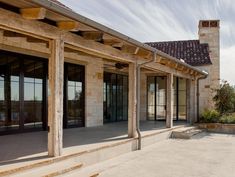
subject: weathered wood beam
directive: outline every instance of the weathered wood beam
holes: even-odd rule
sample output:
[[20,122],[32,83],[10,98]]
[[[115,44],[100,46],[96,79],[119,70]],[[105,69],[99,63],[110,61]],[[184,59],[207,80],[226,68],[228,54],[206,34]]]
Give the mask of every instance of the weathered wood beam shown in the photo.
[[190,70],[190,75],[193,75],[194,73],[194,71],[192,70]]
[[185,67],[182,65],[178,65],[176,69],[180,71],[184,71],[183,70]]
[[59,39],[58,39],[51,42],[51,56],[49,60],[48,68],[49,82],[48,81],[50,92],[49,90],[48,99],[48,125],[49,129],[48,134],[48,155],[51,156],[55,156],[53,157],[59,156],[62,154],[63,144],[63,87],[64,65],[64,44],[63,40]]
[[166,73],[170,73],[174,74],[174,75],[179,77],[191,79],[192,77],[191,75],[183,73],[182,71],[176,70],[165,65],[159,65],[159,63],[150,63],[152,64],[147,64],[145,67],[145,68],[150,70],[163,72]]
[[112,47],[120,49],[123,47],[124,43],[124,42],[119,39],[107,34],[103,34],[103,44],[112,46]]
[[79,23],[74,21],[61,21],[57,22],[57,27],[62,30],[71,31],[79,31]]
[[156,62],[159,63],[160,63],[163,58],[161,56],[157,56],[157,58]]
[[153,53],[149,51],[144,49],[140,48],[137,53],[136,55],[140,57],[147,58],[148,59],[152,54]]
[[97,42],[101,42],[103,39],[103,32],[97,31],[84,31],[80,33],[83,38],[87,40],[93,40]]
[[[73,34],[69,32],[59,30],[58,28],[42,22],[34,20],[32,21],[27,20],[22,18],[21,15],[12,12],[4,9],[0,8],[0,28],[7,30],[18,31],[22,33],[30,36],[48,40],[53,39],[58,39],[59,36],[63,36],[64,41],[71,46],[72,46],[79,50],[92,55],[103,58],[111,60],[126,62],[135,62],[138,57],[137,56],[133,56],[129,54],[124,53],[110,46],[106,45],[93,41],[86,40],[80,36]],[[10,17],[12,20],[8,20]]]
[[121,51],[126,53],[133,54],[137,54],[139,50],[139,47],[133,46],[134,45],[129,45],[125,44],[127,45],[123,45],[121,49]]
[[92,56],[90,55],[85,53],[78,50],[73,49],[71,48],[65,47],[64,50],[65,53],[71,53],[75,55],[84,56]]
[[23,18],[27,19],[34,20],[44,19],[46,15],[46,9],[44,8],[38,7],[40,8],[26,8],[20,9],[20,12]]
[[190,69],[189,68],[185,68],[185,70],[183,72],[187,74],[189,73]]

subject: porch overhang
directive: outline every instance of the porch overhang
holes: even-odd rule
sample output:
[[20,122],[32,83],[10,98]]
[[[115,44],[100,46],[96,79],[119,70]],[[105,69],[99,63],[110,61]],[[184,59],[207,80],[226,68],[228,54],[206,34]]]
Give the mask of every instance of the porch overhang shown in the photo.
[[[105,26],[83,16],[75,12],[70,9],[48,0],[21,0],[23,1],[11,0],[13,1],[2,0],[2,2],[9,5],[20,9],[21,16],[26,19],[35,20],[48,20],[56,24],[54,25],[59,29],[62,36],[67,36],[65,42],[72,38],[76,39],[71,44],[75,44],[75,41],[86,41],[93,42],[92,45],[88,46],[85,48],[78,45],[74,45],[76,50],[82,51],[89,54],[101,57],[108,58],[125,62],[124,58],[133,58],[128,62],[135,62],[137,59],[140,63],[152,58],[155,51],[157,54],[157,59],[156,63],[162,67],[158,67],[161,71],[164,67],[164,71],[173,69],[174,73],[180,73],[180,75],[184,76],[188,75],[189,78],[198,77],[209,75],[207,73],[190,65],[185,63],[178,59],[160,51],[146,44],[142,43],[123,34]],[[101,52],[96,52],[96,50],[92,50],[93,47],[99,49],[101,44],[106,49]],[[107,56],[106,51],[112,48],[116,55],[108,54]],[[149,69],[156,70],[155,66],[152,65],[147,67]],[[67,32],[73,32],[79,35],[67,35]]]

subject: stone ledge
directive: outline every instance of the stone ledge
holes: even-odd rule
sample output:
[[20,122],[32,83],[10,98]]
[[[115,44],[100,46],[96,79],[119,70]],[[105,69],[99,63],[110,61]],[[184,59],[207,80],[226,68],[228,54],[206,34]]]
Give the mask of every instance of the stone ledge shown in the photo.
[[210,132],[221,133],[235,134],[235,124],[230,124],[214,123],[200,123],[198,124],[197,124],[199,128],[204,129],[205,129]]

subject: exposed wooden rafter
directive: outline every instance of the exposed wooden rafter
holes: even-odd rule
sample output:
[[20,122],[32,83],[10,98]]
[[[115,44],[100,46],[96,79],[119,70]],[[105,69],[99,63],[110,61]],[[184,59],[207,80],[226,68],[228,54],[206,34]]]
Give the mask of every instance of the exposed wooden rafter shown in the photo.
[[132,45],[128,45],[126,44],[122,46],[121,51],[122,51],[126,53],[133,54],[137,54],[139,50],[139,47],[134,46]]
[[84,31],[80,33],[83,38],[87,40],[93,40],[97,42],[101,42],[103,39],[103,32],[97,31]]
[[74,21],[60,21],[58,22],[57,23],[57,27],[60,29],[68,31],[78,31],[79,29],[79,23]]
[[152,53],[153,52],[147,51],[149,50],[145,50],[141,48],[140,48],[137,53],[136,55],[141,56],[139,57],[148,58],[146,59],[150,58],[150,57]]
[[123,47],[124,43],[124,42],[121,41],[121,40],[114,37],[110,35],[106,34],[104,34],[103,37],[103,44],[112,46],[112,47],[120,49]]
[[35,20],[44,19],[46,15],[46,9],[44,8],[38,7],[40,8],[26,8],[20,9],[20,12],[23,18],[28,19]]

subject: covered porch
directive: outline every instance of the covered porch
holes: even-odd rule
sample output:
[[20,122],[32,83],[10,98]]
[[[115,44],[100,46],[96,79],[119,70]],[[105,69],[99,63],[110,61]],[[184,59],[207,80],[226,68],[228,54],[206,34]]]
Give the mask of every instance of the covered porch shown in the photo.
[[[79,15],[53,3],[48,7],[41,2],[33,0],[13,3],[17,1],[4,1],[6,5],[4,9],[0,9],[0,53],[7,53],[0,59],[2,67],[9,66],[6,72],[1,73],[1,80],[3,87],[1,100],[4,105],[1,115],[2,127],[3,131],[13,129],[26,130],[28,125],[38,126],[45,131],[0,136],[1,143],[0,166],[23,164],[32,161],[39,161],[50,156],[55,157],[68,154],[81,152],[120,142],[126,141],[137,137],[138,120],[144,120],[140,125],[141,136],[165,130],[169,130],[183,122],[173,122],[174,108],[174,77],[179,77],[187,79],[187,109],[184,113],[189,123],[194,123],[196,115],[196,87],[197,79],[205,74],[201,71],[177,59],[94,22],[87,19],[82,21]],[[122,87],[129,88],[121,93],[126,96],[125,105],[122,99],[123,115],[127,116],[125,122],[104,124],[104,107],[108,109],[108,104],[104,102],[104,75],[107,75],[107,85],[112,87],[115,97],[120,98],[117,91],[119,74],[124,74]],[[166,78],[164,105],[160,106],[165,117],[165,121],[145,121],[154,114],[147,115],[147,76],[155,77],[160,76]],[[25,108],[28,102],[36,109],[38,101],[43,107],[43,112],[37,120],[32,107]],[[17,89],[18,96],[13,100],[13,92],[9,91],[13,84],[15,77],[19,77]],[[25,95],[31,91],[29,85],[34,88],[40,88],[42,100],[34,93],[28,99]],[[117,112],[118,106],[117,100],[115,109],[106,111],[106,120],[119,118],[116,114],[109,118],[109,112]],[[42,65],[37,64],[35,56],[41,58],[44,63],[42,74],[38,76],[38,70]],[[152,62],[142,66],[140,72],[142,78],[138,77],[137,68],[142,64],[151,60]],[[64,129],[69,127],[70,123],[83,128]],[[39,13],[29,18],[32,8]],[[10,62],[9,52],[13,52],[17,57],[13,57],[12,62]],[[29,84],[24,82],[28,79],[34,80]],[[74,95],[71,96],[69,89],[73,91]],[[39,17],[42,11],[47,13]],[[136,105],[141,102],[139,110]],[[35,115],[27,114],[28,112],[33,112]],[[28,60],[24,55],[31,56]],[[56,25],[50,25],[52,20]],[[114,75],[116,86],[112,79]],[[13,7],[18,9],[17,14]],[[140,89],[136,86],[141,83]],[[16,105],[14,110],[11,105]],[[21,54],[22,58],[16,58]],[[137,93],[140,93],[140,100]],[[41,83],[36,83],[37,79]],[[7,21],[10,17],[11,22]],[[157,114],[154,112],[155,119]],[[16,59],[18,64],[14,63]]]
[[[34,163],[40,162],[45,160],[49,158],[47,155],[47,132],[43,131],[38,132],[34,132],[19,134],[0,136],[1,145],[0,158],[0,171],[19,167]],[[133,138],[128,138],[127,131],[127,121],[112,123],[106,124],[102,126],[96,127],[89,127],[79,128],[65,129],[63,139],[63,152],[62,156],[65,156],[76,153],[84,153],[82,152],[98,149],[103,147],[110,146],[114,145],[118,143],[123,143]],[[165,126],[165,122],[161,121],[140,121],[140,128],[142,136],[148,136],[170,130]],[[189,125],[184,121],[178,121],[174,123],[174,128],[183,127]]]

